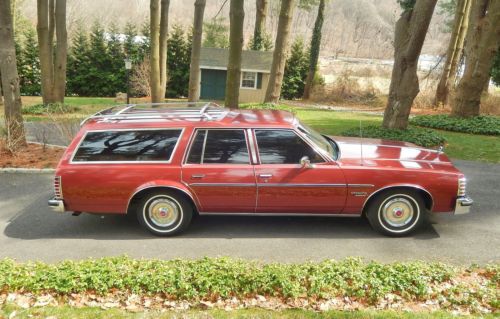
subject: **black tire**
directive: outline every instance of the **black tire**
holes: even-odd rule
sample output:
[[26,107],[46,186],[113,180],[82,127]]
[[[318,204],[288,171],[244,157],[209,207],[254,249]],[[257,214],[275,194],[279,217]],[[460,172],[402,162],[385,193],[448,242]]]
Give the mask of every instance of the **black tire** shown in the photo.
[[406,236],[412,233],[421,226],[426,214],[426,210],[424,201],[421,195],[416,191],[410,190],[397,189],[386,191],[378,195],[370,204],[366,212],[366,216],[373,229],[385,235],[393,237],[401,237]]
[[137,206],[136,212],[138,221],[142,226],[155,235],[160,236],[172,236],[183,232],[190,224],[193,214],[193,207],[191,203],[182,196],[175,192],[169,191],[156,191],[148,194],[141,199]]

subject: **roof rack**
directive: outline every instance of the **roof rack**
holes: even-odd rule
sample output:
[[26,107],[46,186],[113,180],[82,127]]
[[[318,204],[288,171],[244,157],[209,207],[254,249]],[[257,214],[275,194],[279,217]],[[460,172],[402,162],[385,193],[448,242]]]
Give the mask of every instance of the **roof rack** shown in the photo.
[[166,103],[154,103],[134,104],[118,105],[100,111],[84,119],[80,124],[82,126],[88,121],[94,119],[106,121],[115,120],[132,120],[155,119],[166,119],[179,118],[200,119],[213,120],[222,116],[227,110],[222,108],[217,104],[212,102],[168,102]]

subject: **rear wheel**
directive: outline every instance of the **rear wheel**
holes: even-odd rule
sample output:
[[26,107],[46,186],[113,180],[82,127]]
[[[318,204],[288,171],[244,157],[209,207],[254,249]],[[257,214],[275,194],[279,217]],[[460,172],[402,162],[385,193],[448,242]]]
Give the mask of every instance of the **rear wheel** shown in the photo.
[[379,232],[385,235],[397,237],[405,236],[415,231],[422,223],[426,210],[424,202],[421,196],[418,192],[410,190],[390,190],[379,195],[371,202],[366,215],[372,227]]
[[161,192],[153,192],[145,196],[139,203],[137,210],[137,216],[140,224],[152,233],[158,236],[171,236],[179,233],[185,230],[189,225],[191,221],[193,213],[193,208],[190,202],[186,200],[183,196],[180,196],[174,192],[163,191]]

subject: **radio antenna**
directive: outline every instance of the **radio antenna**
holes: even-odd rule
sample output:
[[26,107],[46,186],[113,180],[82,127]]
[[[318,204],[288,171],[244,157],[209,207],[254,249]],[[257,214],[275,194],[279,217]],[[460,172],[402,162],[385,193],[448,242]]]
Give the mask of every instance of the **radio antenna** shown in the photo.
[[360,151],[361,161],[361,165],[365,164],[364,163],[363,154],[363,137],[362,126],[362,122],[360,119],[359,123],[360,135]]

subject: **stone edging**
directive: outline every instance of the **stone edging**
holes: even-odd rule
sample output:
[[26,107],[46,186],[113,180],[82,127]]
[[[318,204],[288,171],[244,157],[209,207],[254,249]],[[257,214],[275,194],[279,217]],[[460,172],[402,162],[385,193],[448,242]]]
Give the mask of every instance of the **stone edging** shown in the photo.
[[55,169],[49,168],[40,169],[34,168],[0,168],[0,173],[16,173],[35,174],[51,174],[55,173]]

